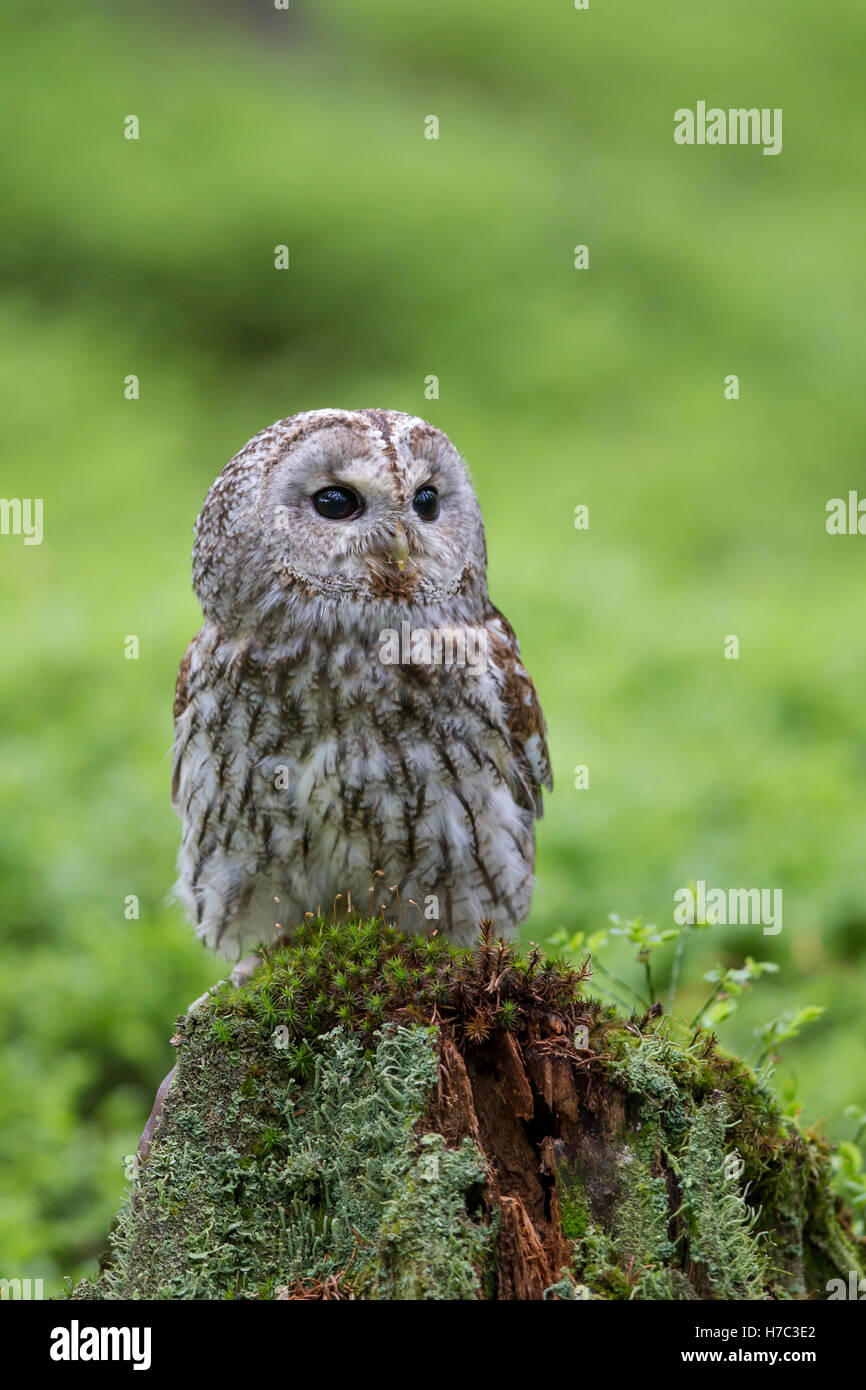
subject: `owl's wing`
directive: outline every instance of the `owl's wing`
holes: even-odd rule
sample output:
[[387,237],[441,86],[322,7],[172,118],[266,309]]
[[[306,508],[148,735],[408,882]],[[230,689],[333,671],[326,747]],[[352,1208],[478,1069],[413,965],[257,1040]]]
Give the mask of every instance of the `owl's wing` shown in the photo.
[[525,804],[539,817],[543,814],[541,787],[552,789],[552,773],[546,739],[546,725],[535,687],[521,661],[519,645],[513,629],[500,611],[492,607],[486,621],[489,638],[491,662],[497,674],[501,697],[506,716],[508,736],[515,759],[522,788],[526,796]]
[[191,668],[193,653],[197,638],[192,639],[180,663],[175,686],[173,710],[175,730],[171,787],[171,797],[174,808],[178,811],[178,795],[182,757],[185,747],[185,740],[180,737],[179,724],[190,702],[191,694]]
[[180,664],[177,675],[174,696],[173,713],[175,721],[182,715],[188,705],[190,696],[189,681],[193,649],[196,639],[192,640],[186,650]]

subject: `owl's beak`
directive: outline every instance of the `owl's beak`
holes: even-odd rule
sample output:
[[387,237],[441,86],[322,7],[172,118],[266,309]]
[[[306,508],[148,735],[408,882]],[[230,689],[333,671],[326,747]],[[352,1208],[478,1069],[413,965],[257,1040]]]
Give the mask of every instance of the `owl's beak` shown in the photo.
[[403,523],[399,521],[395,524],[393,545],[389,557],[401,572],[405,569],[409,554],[408,539]]

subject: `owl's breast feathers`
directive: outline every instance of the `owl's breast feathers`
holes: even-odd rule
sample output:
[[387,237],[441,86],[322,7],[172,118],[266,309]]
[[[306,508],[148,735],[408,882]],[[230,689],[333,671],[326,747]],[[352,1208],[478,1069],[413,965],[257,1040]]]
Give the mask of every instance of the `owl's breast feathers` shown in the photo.
[[276,643],[230,637],[210,622],[197,633],[182,660],[176,684],[172,800],[183,824],[177,891],[203,939],[227,954],[266,939],[274,929],[275,903],[286,922],[346,891],[359,901],[377,869],[413,903],[436,902],[442,933],[456,941],[471,941],[481,916],[492,916],[508,934],[528,915],[534,867],[534,819],[542,813],[541,787],[552,785],[543,714],[511,628],[499,612],[485,605],[486,649],[482,666],[383,661],[375,643],[358,635],[299,634]]
[[[538,817],[543,816],[542,787],[552,790],[553,783],[547,740],[546,724],[536,689],[521,660],[518,640],[508,621],[499,610],[491,606],[485,624],[489,637],[489,662],[499,695],[502,715],[497,722],[513,759],[512,789],[517,803]],[[211,688],[216,651],[222,646],[221,633],[206,625],[191,641],[181,661],[176,680],[173,710],[176,735],[172,781],[172,799],[176,804],[185,741],[179,724],[195,698],[197,686],[204,679],[205,688]],[[262,665],[254,661],[252,668],[242,657],[229,663],[234,669],[234,679],[228,684],[235,689],[258,668],[261,674]],[[424,683],[424,671],[416,667],[403,668],[410,684]],[[302,658],[297,673],[302,684],[308,684],[313,674]],[[284,692],[287,673],[284,666],[282,683]],[[223,686],[223,697],[230,692]]]

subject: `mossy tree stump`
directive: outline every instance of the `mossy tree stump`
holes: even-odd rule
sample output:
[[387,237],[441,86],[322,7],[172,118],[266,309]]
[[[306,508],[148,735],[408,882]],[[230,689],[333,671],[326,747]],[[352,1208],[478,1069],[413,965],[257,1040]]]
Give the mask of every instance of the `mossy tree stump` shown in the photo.
[[827,1146],[783,1118],[769,1089],[704,1031],[694,1037],[665,1017],[624,1020],[582,992],[583,973],[533,952],[521,957],[486,930],[474,953],[403,935],[380,920],[304,926],[292,945],[274,951],[242,990],[226,986],[180,1026],[177,1067],[147,1161],[142,1164],[112,1238],[113,1256],[96,1281],[77,1286],[77,1298],[716,1299],[824,1297],[828,1279],[863,1270],[863,1250],[831,1189]]

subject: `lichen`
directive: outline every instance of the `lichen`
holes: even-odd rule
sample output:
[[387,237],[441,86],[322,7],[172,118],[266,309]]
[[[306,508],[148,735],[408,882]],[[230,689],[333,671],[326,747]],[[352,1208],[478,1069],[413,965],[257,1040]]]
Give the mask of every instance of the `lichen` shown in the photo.
[[832,1190],[826,1144],[812,1136],[803,1136],[780,1111],[767,1084],[738,1060],[722,1052],[709,1034],[689,1035],[665,1019],[656,1031],[639,1035],[635,1029],[605,1033],[608,1074],[624,1088],[630,1127],[610,1149],[602,1180],[579,1165],[561,1166],[558,1177],[563,1231],[574,1244],[573,1276],[599,1299],[752,1299],[820,1296],[833,1270],[862,1268],[864,1255]]
[[[496,1231],[474,1204],[474,1215],[466,1207],[485,1175],[479,1153],[469,1139],[457,1150],[446,1150],[440,1136],[416,1132],[438,1069],[433,1034],[428,1027],[383,1028],[372,1055],[366,1055],[358,1037],[338,1028],[320,1038],[310,1079],[301,1082],[290,1074],[288,1057],[278,1049],[261,1071],[244,1066],[243,1054],[235,1050],[236,1083],[224,1104],[218,1102],[223,1080],[205,1028],[195,1062],[188,1058],[186,1084],[165,1118],[169,1128],[144,1169],[142,1183],[127,1205],[115,1237],[115,1261],[103,1277],[103,1297],[150,1297],[194,1299],[272,1297],[279,1288],[337,1278],[347,1290],[376,1298],[468,1298],[476,1295]],[[214,1143],[214,1121],[227,1142]]]
[[706,1101],[698,1107],[681,1154],[669,1156],[682,1193],[681,1213],[687,1232],[690,1261],[703,1268],[693,1282],[706,1281],[707,1291],[717,1298],[754,1300],[766,1297],[765,1284],[767,1269],[759,1235],[755,1230],[756,1212],[749,1207],[738,1183],[737,1165],[726,1167],[726,1134],[729,1110],[722,1097]]
[[419,1151],[413,1156],[382,1213],[375,1245],[367,1262],[366,1273],[356,1281],[359,1296],[395,1300],[472,1300],[478,1298],[496,1246],[496,1222],[485,1222],[478,1197],[485,1179],[484,1165],[476,1146],[466,1138],[458,1149],[448,1149],[441,1134],[427,1133],[420,1138]]
[[688,1125],[691,1094],[682,1081],[682,1058],[669,1040],[657,1034],[649,1034],[635,1046],[627,1046],[622,1061],[613,1064],[612,1070],[614,1075],[622,1078],[628,1089],[641,1097],[645,1105],[653,1108],[674,1141],[682,1137]]

